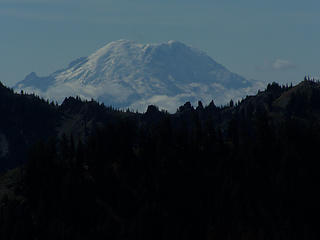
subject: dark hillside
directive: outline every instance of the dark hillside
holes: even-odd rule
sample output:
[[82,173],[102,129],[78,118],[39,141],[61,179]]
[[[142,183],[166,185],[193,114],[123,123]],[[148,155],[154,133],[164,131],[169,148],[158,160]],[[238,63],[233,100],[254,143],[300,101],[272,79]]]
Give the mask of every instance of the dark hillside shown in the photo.
[[83,139],[90,134],[93,129],[102,124],[117,121],[117,119],[128,115],[134,115],[120,112],[110,107],[106,107],[94,101],[82,101],[78,98],[67,98],[60,106],[49,102],[34,95],[26,94],[22,92],[19,94],[15,93],[10,89],[4,86],[0,82],[0,110],[1,114],[0,121],[0,173],[7,169],[16,167],[26,162],[27,158],[27,150],[34,144],[39,141],[43,141],[50,138],[60,137],[64,134],[68,135],[72,135],[77,139]]
[[6,169],[14,167],[24,162],[25,163],[27,150],[36,140],[43,140],[55,134],[55,129],[59,121],[59,117],[56,106],[32,95],[19,94],[15,94],[12,90],[5,87],[0,82],[0,110],[1,114],[0,121],[0,172]]
[[[57,109],[62,119],[59,126],[60,136],[39,142],[30,149],[27,164],[8,172],[0,178],[0,239],[157,239],[161,240],[174,239],[319,239],[319,224],[317,218],[320,213],[320,199],[317,192],[320,182],[319,174],[318,147],[320,143],[320,101],[320,82],[305,81],[296,86],[280,86],[275,83],[269,85],[266,90],[235,103],[222,107],[216,107],[213,102],[205,107],[200,102],[196,108],[187,103],[179,108],[175,114],[159,111],[157,107],[150,106],[145,114],[117,111],[92,101],[86,102],[70,97]],[[67,128],[69,134],[63,134]]]

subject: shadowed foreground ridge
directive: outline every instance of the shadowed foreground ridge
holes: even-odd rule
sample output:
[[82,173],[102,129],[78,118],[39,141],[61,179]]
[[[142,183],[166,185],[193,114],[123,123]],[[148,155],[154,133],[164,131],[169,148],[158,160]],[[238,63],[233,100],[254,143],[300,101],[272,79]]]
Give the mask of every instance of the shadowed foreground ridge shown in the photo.
[[7,172],[0,177],[0,239],[180,239],[319,239],[318,218],[320,211],[318,191],[320,181],[319,174],[318,148],[320,141],[320,83],[306,80],[295,86],[280,86],[275,83],[269,84],[266,90],[236,103],[230,102],[229,106],[217,107],[213,102],[207,106],[200,104],[195,108],[188,102],[174,114],[169,114],[150,105],[145,114],[116,111],[93,102],[83,102],[79,99],[69,98],[60,106],[54,106],[61,116],[55,136],[33,145],[30,149],[26,164]]

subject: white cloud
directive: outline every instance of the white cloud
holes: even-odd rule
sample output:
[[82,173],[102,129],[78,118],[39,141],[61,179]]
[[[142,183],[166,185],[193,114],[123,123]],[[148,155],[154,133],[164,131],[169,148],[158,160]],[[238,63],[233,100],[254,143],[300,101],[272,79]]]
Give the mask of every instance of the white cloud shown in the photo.
[[257,66],[254,68],[258,71],[285,71],[298,68],[297,67],[297,65],[290,61],[289,60],[281,59],[279,59],[279,58],[272,61],[265,61],[263,65]]
[[266,87],[264,83],[259,81],[252,81],[252,85],[251,87],[236,89],[227,89],[222,86],[218,84],[213,86],[208,93],[203,92],[193,93],[183,93],[172,96],[162,95],[156,95],[149,98],[144,98],[136,101],[129,106],[129,109],[136,110],[141,112],[145,112],[148,105],[157,105],[160,109],[164,109],[171,113],[173,113],[181,106],[188,101],[190,101],[192,105],[196,107],[199,100],[201,100],[204,105],[208,105],[212,99],[217,106],[228,104],[231,99],[235,101],[241,100],[243,98],[249,95],[255,95],[258,91],[263,89]]
[[293,63],[288,60],[280,59],[276,59],[272,64],[272,69],[274,70],[278,70],[283,71],[281,70],[295,69],[297,66]]

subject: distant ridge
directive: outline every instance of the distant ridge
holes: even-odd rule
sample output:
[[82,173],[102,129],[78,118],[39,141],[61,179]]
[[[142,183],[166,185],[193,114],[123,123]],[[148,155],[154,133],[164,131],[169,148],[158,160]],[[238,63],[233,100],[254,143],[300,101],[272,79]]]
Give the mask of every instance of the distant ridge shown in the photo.
[[132,41],[122,39],[110,43],[99,49],[88,57],[84,57],[74,60],[65,69],[59,70],[45,77],[40,77],[33,73],[29,74],[25,79],[14,86],[15,91],[33,92],[43,97],[60,102],[67,96],[79,96],[85,99],[95,99],[106,104],[121,108],[129,108],[135,110],[145,111],[150,103],[173,112],[182,104],[187,101],[194,103],[200,100],[207,104],[213,99],[216,104],[223,104],[232,99],[236,100],[250,94],[254,94],[259,89],[263,87],[263,83],[246,79],[237,74],[231,72],[223,66],[215,61],[205,53],[178,41],[170,41],[158,44],[139,44]]

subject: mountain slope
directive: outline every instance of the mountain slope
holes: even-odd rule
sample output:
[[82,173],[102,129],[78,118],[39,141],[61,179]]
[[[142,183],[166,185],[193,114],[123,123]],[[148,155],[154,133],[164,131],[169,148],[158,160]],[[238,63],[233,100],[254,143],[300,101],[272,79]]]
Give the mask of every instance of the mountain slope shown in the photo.
[[0,111],[1,115],[0,120],[0,173],[5,170],[13,168],[25,163],[30,147],[39,141],[63,136],[64,134],[68,135],[72,134],[75,140],[82,139],[90,134],[91,130],[103,123],[107,124],[113,121],[118,121],[120,117],[128,114],[113,110],[93,101],[89,101],[83,102],[78,99],[72,98],[67,98],[60,106],[48,102],[36,96],[27,94],[19,94],[15,93],[10,89],[6,87],[0,81]]
[[[189,101],[174,114],[169,114],[149,105],[146,114],[126,113],[128,118],[122,118],[99,127],[86,140],[78,143],[71,137],[63,137],[60,141],[37,144],[32,148],[26,165],[0,176],[0,239],[123,239],[236,239],[241,238],[250,240],[263,239],[319,239],[320,232],[317,217],[320,213],[318,187],[320,183],[319,173],[318,148],[320,141],[320,82],[305,81],[296,86],[280,86],[275,83],[269,84],[267,89],[234,105],[217,108],[213,103],[205,107],[200,103],[195,110]],[[82,115],[79,120],[102,117],[104,124],[116,112],[94,102],[82,102],[78,99],[67,98],[58,111],[75,116]]]
[[15,167],[25,161],[28,147],[40,139],[45,139],[55,134],[55,129],[60,118],[56,107],[37,97],[31,95],[21,94],[15,94],[12,90],[5,87],[0,83],[0,111],[1,115],[0,120],[0,172],[5,169]]
[[144,45],[126,40],[119,40],[108,44],[88,57],[79,58],[71,63],[65,69],[57,71],[46,77],[39,77],[34,73],[29,74],[24,80],[16,84],[15,90],[20,91],[34,92],[44,97],[61,102],[65,97],[77,95],[86,99],[94,99],[116,107],[137,109],[144,112],[149,104],[154,104],[173,112],[180,105],[187,101],[196,102],[200,100],[208,104],[212,99],[218,104],[224,104],[232,98],[237,99],[256,92],[263,85],[258,82],[249,81],[242,77],[231,72],[204,53],[180,42],[175,41],[159,44],[148,44]]

